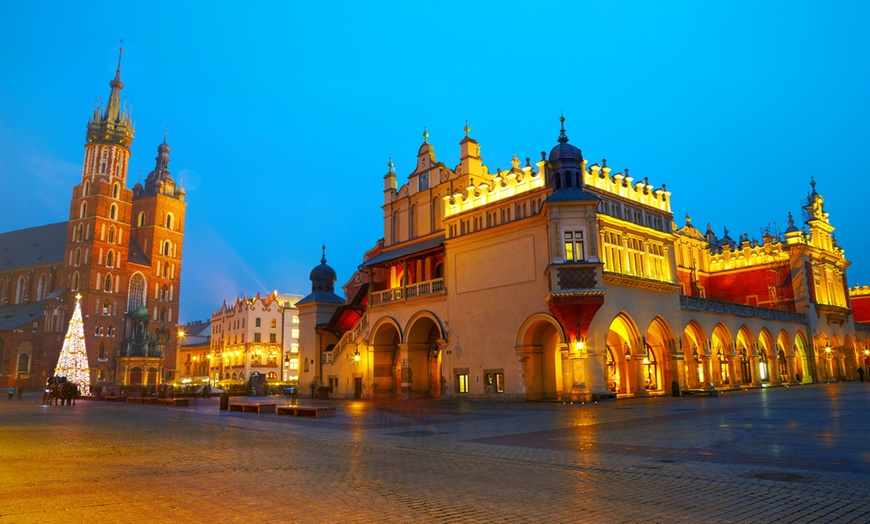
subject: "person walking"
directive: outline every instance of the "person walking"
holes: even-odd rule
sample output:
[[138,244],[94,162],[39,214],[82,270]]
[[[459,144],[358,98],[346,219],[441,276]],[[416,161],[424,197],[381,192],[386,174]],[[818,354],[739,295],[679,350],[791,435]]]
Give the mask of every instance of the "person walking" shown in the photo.
[[857,370],[858,375],[861,382],[864,382],[864,371],[863,367],[858,367]]

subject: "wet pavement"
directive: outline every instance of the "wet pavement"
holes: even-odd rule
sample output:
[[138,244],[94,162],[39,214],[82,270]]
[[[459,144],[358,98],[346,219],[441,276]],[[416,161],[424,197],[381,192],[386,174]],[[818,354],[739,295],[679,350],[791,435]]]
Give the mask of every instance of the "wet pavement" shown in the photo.
[[[204,522],[578,522],[603,523],[870,522],[870,383],[848,383],[728,392],[716,398],[699,397],[630,399],[591,404],[391,402],[299,400],[299,405],[336,407],[336,417],[313,419],[219,410],[219,399],[197,399],[188,407],[81,401],[75,406],[42,406],[36,393],[26,394],[22,400],[0,400],[0,523]],[[232,399],[287,403],[285,398]]]

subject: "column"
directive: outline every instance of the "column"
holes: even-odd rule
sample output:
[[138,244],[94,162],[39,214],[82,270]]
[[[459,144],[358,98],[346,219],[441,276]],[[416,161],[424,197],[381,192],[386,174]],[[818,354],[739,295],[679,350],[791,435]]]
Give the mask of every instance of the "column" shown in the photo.
[[636,397],[648,397],[649,395],[645,384],[646,380],[646,376],[643,363],[643,355],[634,355],[633,359],[635,364],[636,388],[634,393]]
[[702,356],[702,362],[704,374],[704,381],[702,385],[702,389],[715,389],[712,382],[712,355],[707,351],[705,351]]
[[751,383],[751,386],[758,387],[762,385],[760,369],[760,358],[756,350],[750,357],[753,375]]
[[789,373],[789,384],[797,384],[799,383],[796,379],[795,355],[787,355],[786,357],[788,373]]

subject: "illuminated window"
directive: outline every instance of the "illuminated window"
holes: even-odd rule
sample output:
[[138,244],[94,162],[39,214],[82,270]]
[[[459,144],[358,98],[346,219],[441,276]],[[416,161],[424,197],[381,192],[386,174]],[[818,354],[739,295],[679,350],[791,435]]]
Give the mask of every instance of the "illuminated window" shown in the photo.
[[293,370],[298,370],[299,368],[299,359],[297,358],[290,358],[289,361],[288,365],[288,369]]
[[291,323],[296,324],[300,323],[299,322],[299,318],[298,315],[293,315],[291,318]]
[[465,394],[469,393],[469,376],[467,368],[463,368],[454,370],[455,384],[455,389],[456,393]]
[[290,348],[290,352],[293,353],[298,353],[299,351],[299,344],[297,343],[292,343]]
[[622,238],[620,234],[613,232],[606,232],[604,236],[604,248],[606,259],[606,269],[611,272],[620,273],[622,272]]
[[627,237],[627,247],[628,259],[630,267],[629,272],[635,276],[644,277],[646,276],[643,260],[644,258],[644,244],[642,239],[634,237]]
[[490,393],[504,393],[504,374],[503,369],[499,369],[495,370],[484,370],[484,378],[485,392]]
[[565,258],[566,261],[580,261],[585,259],[583,240],[583,231],[566,231],[564,234]]
[[650,269],[652,274],[652,278],[659,280],[667,280],[668,276],[667,267],[664,254],[664,246],[660,244],[650,243],[649,248]]
[[296,339],[300,338],[299,337],[299,329],[295,329],[295,328],[291,330],[291,338]]
[[273,318],[271,319],[270,320],[270,327],[272,328],[276,328],[277,326],[277,319]]

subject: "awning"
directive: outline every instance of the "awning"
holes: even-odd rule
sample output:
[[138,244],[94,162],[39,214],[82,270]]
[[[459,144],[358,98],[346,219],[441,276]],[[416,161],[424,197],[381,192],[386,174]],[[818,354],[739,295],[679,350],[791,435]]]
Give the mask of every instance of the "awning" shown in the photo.
[[371,259],[363,263],[359,268],[364,268],[369,267],[423,252],[439,247],[443,244],[445,237],[442,235],[437,237],[432,238],[411,244],[406,244],[392,250],[383,252]]

